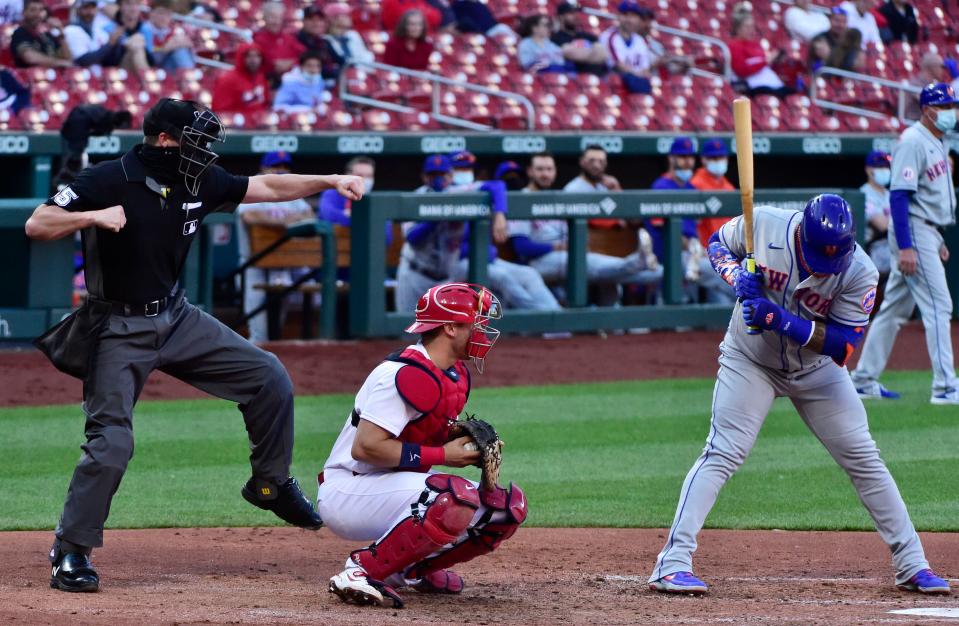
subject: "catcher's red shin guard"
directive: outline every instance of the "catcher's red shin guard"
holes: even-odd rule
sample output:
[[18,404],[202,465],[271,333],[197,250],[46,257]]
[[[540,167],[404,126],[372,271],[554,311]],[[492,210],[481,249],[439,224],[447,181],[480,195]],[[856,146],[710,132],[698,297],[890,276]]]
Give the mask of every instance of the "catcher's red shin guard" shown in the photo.
[[412,515],[398,524],[381,540],[367,548],[353,552],[351,556],[373,579],[383,580],[393,574],[404,571],[409,566],[420,561],[443,546],[453,542],[467,530],[480,503],[479,493],[472,483],[460,477],[446,474],[434,474],[425,480],[429,490],[439,494],[427,507],[422,516]]
[[[484,516],[469,532],[468,538],[440,554],[419,563],[408,573],[407,578],[419,578],[436,571],[446,569],[455,564],[465,562],[493,551],[505,540],[512,536],[527,517],[528,511],[525,495],[518,486],[511,482],[509,490],[499,487],[494,490],[481,492],[481,501],[488,510]],[[498,512],[505,512],[505,519],[491,523],[491,518]]]

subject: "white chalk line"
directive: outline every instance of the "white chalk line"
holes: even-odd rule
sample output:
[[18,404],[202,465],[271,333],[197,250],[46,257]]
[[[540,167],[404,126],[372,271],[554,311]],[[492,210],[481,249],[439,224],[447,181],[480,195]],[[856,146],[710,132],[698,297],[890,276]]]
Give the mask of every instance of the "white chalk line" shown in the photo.
[[[719,579],[728,582],[789,582],[836,583],[876,583],[881,584],[886,578],[878,577],[813,577],[791,576],[760,576],[756,577],[723,577]],[[645,576],[621,575],[607,575],[602,577],[605,581],[618,582],[646,583],[649,579]],[[959,579],[946,579],[950,582],[959,583]]]

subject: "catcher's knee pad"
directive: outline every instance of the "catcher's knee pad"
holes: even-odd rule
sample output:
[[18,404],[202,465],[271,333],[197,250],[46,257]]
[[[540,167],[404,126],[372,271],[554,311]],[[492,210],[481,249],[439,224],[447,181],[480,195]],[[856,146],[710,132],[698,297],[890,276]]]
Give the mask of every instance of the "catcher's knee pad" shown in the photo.
[[505,540],[511,537],[525,520],[528,513],[527,503],[524,493],[515,483],[511,483],[509,490],[499,487],[494,490],[482,492],[480,498],[487,510],[485,514],[469,532],[468,538],[444,552],[432,558],[422,561],[411,570],[411,578],[418,578],[435,571],[447,568],[455,564],[465,562],[493,551]]
[[[402,571],[445,545],[453,542],[467,530],[480,503],[479,491],[468,481],[460,477],[446,474],[435,474],[426,479],[427,488],[419,501],[413,505],[415,513],[398,524],[383,538],[368,548],[353,552],[352,557],[372,578],[382,580],[388,576]],[[425,511],[418,515],[418,506],[425,503]]]

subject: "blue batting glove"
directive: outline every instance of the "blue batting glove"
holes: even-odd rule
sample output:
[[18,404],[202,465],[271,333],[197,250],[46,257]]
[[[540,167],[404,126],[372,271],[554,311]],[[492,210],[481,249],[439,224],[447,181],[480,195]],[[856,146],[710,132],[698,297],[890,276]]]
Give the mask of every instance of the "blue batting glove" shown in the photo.
[[734,287],[737,297],[741,300],[745,300],[759,298],[763,298],[764,294],[762,286],[763,278],[761,274],[749,272],[744,268],[740,268],[734,271]]
[[783,309],[777,305],[764,298],[745,299],[742,304],[743,317],[747,326],[754,326],[764,330],[779,330],[782,324],[783,316]]

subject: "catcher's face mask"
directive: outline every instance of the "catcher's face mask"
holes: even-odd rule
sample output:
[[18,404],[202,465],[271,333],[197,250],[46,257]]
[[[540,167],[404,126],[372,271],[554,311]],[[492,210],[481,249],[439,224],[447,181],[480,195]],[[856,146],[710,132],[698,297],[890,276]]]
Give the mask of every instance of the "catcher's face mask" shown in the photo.
[[180,140],[180,173],[184,175],[184,180],[188,190],[193,196],[199,192],[202,174],[220,158],[211,148],[214,143],[225,141],[225,131],[218,117],[208,109],[199,109],[194,112],[195,119],[192,124],[183,128]]
[[494,294],[483,287],[479,287],[477,306],[469,342],[467,348],[467,353],[479,373],[484,371],[485,358],[500,335],[500,331],[488,325],[490,320],[502,318],[502,308],[498,299]]

